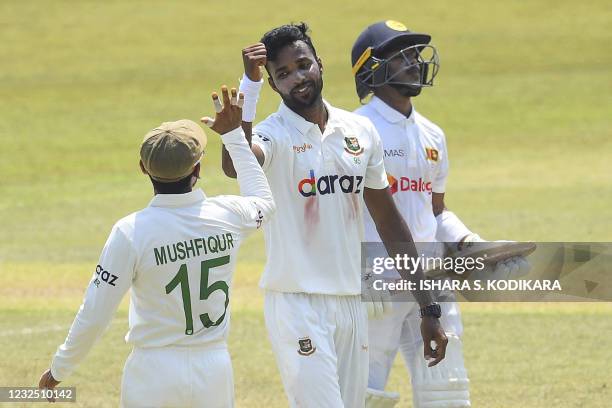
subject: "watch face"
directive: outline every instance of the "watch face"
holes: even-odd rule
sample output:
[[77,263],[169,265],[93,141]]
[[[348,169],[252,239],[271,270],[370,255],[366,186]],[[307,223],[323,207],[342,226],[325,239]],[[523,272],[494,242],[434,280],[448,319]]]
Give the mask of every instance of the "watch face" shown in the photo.
[[432,308],[433,316],[440,318],[441,316],[441,306],[438,304],[434,304]]

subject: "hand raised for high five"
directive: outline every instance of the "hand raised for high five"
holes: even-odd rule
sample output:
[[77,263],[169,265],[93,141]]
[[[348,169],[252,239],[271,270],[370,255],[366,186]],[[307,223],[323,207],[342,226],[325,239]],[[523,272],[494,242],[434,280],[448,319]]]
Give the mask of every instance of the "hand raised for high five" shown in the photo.
[[244,103],[244,96],[242,93],[238,94],[235,88],[231,88],[231,99],[227,86],[223,85],[221,89],[223,102],[222,104],[217,93],[213,91],[212,97],[214,108],[216,112],[215,118],[213,119],[207,116],[202,118],[201,121],[217,133],[224,134],[241,126],[242,120],[242,107]]
[[263,76],[261,69],[261,67],[265,66],[267,59],[267,53],[264,43],[257,43],[252,45],[251,45],[242,50],[243,62],[246,76],[252,81],[259,82]]

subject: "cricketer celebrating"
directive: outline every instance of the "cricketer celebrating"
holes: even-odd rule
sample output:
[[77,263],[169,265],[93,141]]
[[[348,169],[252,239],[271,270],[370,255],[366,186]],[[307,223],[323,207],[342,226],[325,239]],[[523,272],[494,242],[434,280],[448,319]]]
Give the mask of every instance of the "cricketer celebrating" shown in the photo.
[[[445,136],[441,129],[416,111],[410,99],[417,96],[423,87],[431,86],[439,68],[437,50],[430,44],[430,35],[410,32],[401,22],[389,20],[370,25],[360,34],[352,48],[352,63],[358,97],[362,100],[373,92],[372,100],[354,112],[370,119],[380,134],[384,150],[384,160],[394,200],[402,216],[410,226],[416,245],[430,256],[441,256],[445,249],[444,243],[450,243],[450,251],[456,251],[463,245],[482,241],[479,236],[471,232],[455,214],[445,208],[444,195],[449,166]],[[458,307],[453,293],[441,293],[448,301],[441,304],[442,323],[448,338],[447,358],[434,368],[427,368],[419,357],[419,351],[423,346],[417,323],[418,310],[414,302],[393,302],[391,313],[379,319],[371,319],[369,323],[370,357],[367,406],[371,408],[392,408],[400,397],[395,393],[383,392],[389,373],[399,347],[410,372],[413,394],[413,406],[417,408],[470,407],[469,382],[463,359],[461,336],[463,328]],[[505,278],[529,267],[527,261],[519,256],[497,263],[489,273]],[[365,241],[374,242],[384,240],[377,230],[375,221],[365,212]]]
[[105,330],[126,291],[131,288],[129,327],[126,339],[134,348],[125,365],[121,390],[121,405],[127,407],[232,407],[234,399],[232,366],[226,345],[230,316],[229,304],[232,277],[238,250],[246,235],[268,220],[275,210],[273,198],[263,171],[252,153],[240,127],[242,98],[230,98],[227,88],[223,88],[223,107],[215,93],[213,98],[217,112],[212,129],[221,134],[222,141],[235,163],[242,196],[222,196],[207,198],[201,189],[192,190],[199,176],[201,160],[206,143],[206,135],[198,124],[188,120],[164,123],[146,134],[140,150],[141,170],[150,177],[155,194],[148,207],[119,220],[113,228],[102,252],[98,265],[86,292],[84,300],[64,344],[59,347],[50,367],[41,377],[39,387],[52,388],[69,376]]
[[[360,246],[363,235],[363,213],[365,201],[384,243],[406,243],[402,250],[417,256],[409,230],[391,199],[383,161],[383,152],[379,136],[369,120],[334,107],[322,99],[322,63],[307,32],[305,23],[280,26],[266,33],[260,42],[243,50],[245,72],[240,89],[245,95],[243,123],[248,139],[255,114],[255,106],[263,79],[260,67],[264,65],[269,75],[268,84],[283,98],[279,109],[255,127],[252,149],[266,173],[278,206],[277,215],[265,228],[267,263],[260,284],[265,291],[265,321],[289,403],[293,407],[364,407],[368,367],[367,315],[361,301]],[[414,293],[424,313],[420,328],[425,344],[436,343],[438,349],[426,348],[423,352],[433,366],[443,359],[447,340],[434,311],[436,307],[429,292]],[[231,159],[225,152],[222,166],[229,177],[234,175]],[[414,275],[407,275],[405,279],[416,280],[424,278],[421,270]],[[390,252],[399,253],[391,244],[387,247]]]

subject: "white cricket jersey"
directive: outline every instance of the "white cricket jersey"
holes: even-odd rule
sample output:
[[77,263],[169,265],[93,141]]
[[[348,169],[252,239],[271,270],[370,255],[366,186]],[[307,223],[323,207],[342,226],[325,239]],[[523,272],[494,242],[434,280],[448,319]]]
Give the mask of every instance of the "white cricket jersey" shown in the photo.
[[[369,103],[358,109],[354,112],[370,119],[376,128],[382,140],[384,151],[384,163],[395,203],[407,224],[415,242],[435,242],[437,222],[432,210],[432,192],[444,193],[449,166],[445,136],[441,129],[413,109],[408,118],[376,97],[373,97]],[[369,214],[365,214],[365,236],[367,242],[379,242],[381,239]]]
[[64,344],[59,347],[52,364],[52,375],[57,381],[66,378],[105,330],[124,294],[131,288],[129,327],[125,340],[137,347],[198,346],[227,340],[230,316],[229,305],[232,277],[238,249],[247,233],[259,227],[274,212],[274,203],[264,174],[250,149],[240,128],[221,137],[235,164],[242,196],[220,196],[208,199],[200,188],[185,194],[158,194],[151,201],[149,206],[118,221],[113,228],[103,250],[82,304]]
[[265,228],[267,263],[259,285],[265,289],[284,292],[341,295],[355,295],[360,293],[360,246],[363,236],[364,188],[382,189],[388,186],[383,160],[383,152],[379,136],[370,121],[357,115],[331,106],[325,102],[329,116],[323,135],[317,125],[307,121],[282,103],[278,110],[255,127],[253,140],[265,153],[264,167],[277,207],[277,214]]

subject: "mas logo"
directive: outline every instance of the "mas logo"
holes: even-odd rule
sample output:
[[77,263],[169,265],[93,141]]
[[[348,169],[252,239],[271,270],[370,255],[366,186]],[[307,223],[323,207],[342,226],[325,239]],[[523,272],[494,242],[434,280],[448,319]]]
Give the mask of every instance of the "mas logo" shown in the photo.
[[432,187],[431,182],[426,182],[421,178],[415,179],[411,179],[407,177],[401,177],[398,179],[391,175],[387,174],[388,181],[390,185],[389,187],[392,195],[400,191],[426,192],[431,195],[432,191]]
[[385,149],[384,152],[384,157],[404,157],[405,155],[405,151],[402,149]]
[[344,137],[345,145],[346,145],[344,149],[346,152],[352,155],[357,156],[363,153],[364,149],[359,145],[359,141],[357,137]]
[[301,180],[298,185],[298,190],[303,197],[308,197],[317,195],[317,191],[320,195],[333,194],[337,192],[358,194],[361,192],[360,188],[363,180],[363,176],[335,175],[328,175],[317,178],[315,177],[314,170],[310,169],[309,173],[310,177]]
[[439,158],[439,153],[437,149],[431,148],[427,147],[429,148],[425,148],[427,156],[427,159],[431,161],[437,162]]

